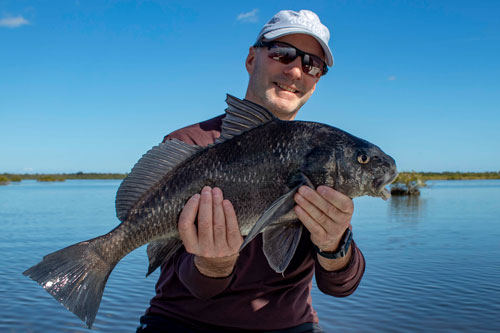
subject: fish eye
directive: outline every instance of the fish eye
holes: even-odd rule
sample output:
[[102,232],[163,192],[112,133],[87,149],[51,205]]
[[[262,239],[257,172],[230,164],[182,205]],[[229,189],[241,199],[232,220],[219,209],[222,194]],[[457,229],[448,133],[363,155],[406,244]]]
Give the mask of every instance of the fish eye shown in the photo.
[[362,154],[358,155],[357,159],[360,164],[366,164],[370,161],[370,157],[365,154]]

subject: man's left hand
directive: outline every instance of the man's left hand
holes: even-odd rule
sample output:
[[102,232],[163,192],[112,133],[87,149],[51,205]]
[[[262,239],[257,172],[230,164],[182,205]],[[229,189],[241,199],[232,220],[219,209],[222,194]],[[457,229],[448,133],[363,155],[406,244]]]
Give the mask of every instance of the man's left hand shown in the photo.
[[[323,251],[331,252],[337,249],[344,233],[350,224],[354,208],[352,199],[341,193],[327,186],[320,186],[315,190],[307,186],[301,186],[294,198],[297,204],[294,209],[296,214],[299,219],[309,231],[311,235],[311,241],[319,248]],[[349,261],[351,254],[350,248],[347,256],[343,258],[332,260],[319,256],[320,263],[326,270],[335,270],[343,268]]]

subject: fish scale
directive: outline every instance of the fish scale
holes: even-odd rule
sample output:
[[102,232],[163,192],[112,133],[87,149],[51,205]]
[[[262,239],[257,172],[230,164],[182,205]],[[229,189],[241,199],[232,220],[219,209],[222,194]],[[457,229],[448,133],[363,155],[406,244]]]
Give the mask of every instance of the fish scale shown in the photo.
[[23,273],[42,285],[50,294],[91,327],[97,313],[107,279],[115,266],[124,256],[142,245],[149,243],[147,251],[149,259],[148,275],[182,247],[177,227],[178,217],[187,200],[206,186],[221,188],[225,198],[231,201],[235,210],[242,235],[246,236],[240,251],[259,233],[263,233],[263,251],[271,267],[283,275],[295,252],[303,228],[292,209],[295,204],[293,197],[300,186],[306,185],[314,188],[319,185],[330,186],[352,198],[363,195],[387,197],[387,190],[383,188],[397,176],[395,161],[372,144],[336,128],[321,123],[279,120],[267,110],[251,102],[228,96],[226,114],[222,124],[221,137],[207,147],[191,146],[175,139],[155,146],[140,159],[118,189],[116,200],[117,215],[122,223],[105,235],[69,246],[44,257],[42,261]]

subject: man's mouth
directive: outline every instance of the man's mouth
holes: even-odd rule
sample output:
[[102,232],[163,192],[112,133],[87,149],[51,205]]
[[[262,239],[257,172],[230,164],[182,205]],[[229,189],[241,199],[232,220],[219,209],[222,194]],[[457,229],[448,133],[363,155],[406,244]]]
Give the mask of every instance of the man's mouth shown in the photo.
[[283,90],[293,93],[296,93],[297,91],[297,90],[289,86],[275,82],[276,85]]

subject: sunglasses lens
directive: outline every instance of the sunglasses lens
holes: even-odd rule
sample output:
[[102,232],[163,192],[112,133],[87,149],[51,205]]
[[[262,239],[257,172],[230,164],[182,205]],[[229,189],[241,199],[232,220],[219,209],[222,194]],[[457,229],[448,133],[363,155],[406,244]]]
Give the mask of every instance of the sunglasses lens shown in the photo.
[[316,77],[320,77],[322,75],[323,71],[323,66],[320,60],[313,56],[309,55],[304,55],[303,58],[302,63],[303,71],[308,74]]
[[296,50],[295,49],[290,47],[285,47],[277,46],[270,49],[269,57],[284,64],[288,64],[295,60],[297,56]]
[[[299,56],[296,49],[291,46],[279,43],[275,43],[269,48],[269,52],[268,56],[274,60],[278,61],[284,64],[288,64],[292,62]],[[302,63],[302,70],[306,73],[310,75],[319,78],[323,74],[324,70],[324,66],[322,60],[315,56],[306,53],[301,57]]]

